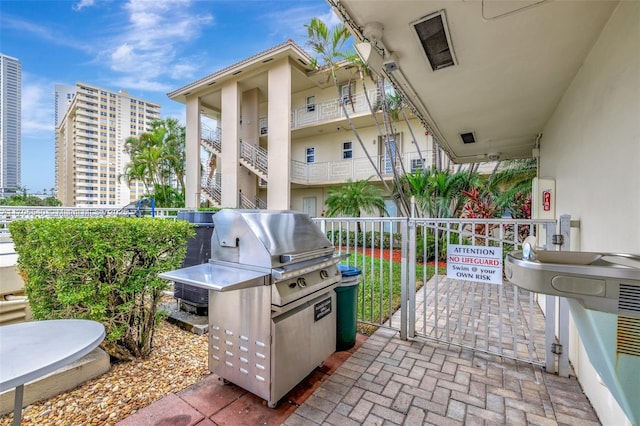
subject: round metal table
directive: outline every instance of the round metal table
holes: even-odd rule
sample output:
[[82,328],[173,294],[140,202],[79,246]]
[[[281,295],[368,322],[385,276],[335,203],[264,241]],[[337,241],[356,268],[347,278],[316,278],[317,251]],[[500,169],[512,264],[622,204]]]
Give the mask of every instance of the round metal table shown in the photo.
[[98,346],[105,337],[105,330],[103,325],[95,321],[68,319],[56,320],[36,321],[0,326],[0,393],[15,387],[14,412],[13,425],[19,425],[21,421],[21,415],[24,384],[50,373],[84,356]]

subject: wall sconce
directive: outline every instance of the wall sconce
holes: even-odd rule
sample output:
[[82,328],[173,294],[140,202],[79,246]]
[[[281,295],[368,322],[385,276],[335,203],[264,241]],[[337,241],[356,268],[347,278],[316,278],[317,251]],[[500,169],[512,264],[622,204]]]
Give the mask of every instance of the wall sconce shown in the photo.
[[383,63],[383,57],[378,51],[372,44],[367,42],[355,44],[355,49],[361,58],[362,58],[363,62],[367,64],[370,69],[380,75],[382,69]]

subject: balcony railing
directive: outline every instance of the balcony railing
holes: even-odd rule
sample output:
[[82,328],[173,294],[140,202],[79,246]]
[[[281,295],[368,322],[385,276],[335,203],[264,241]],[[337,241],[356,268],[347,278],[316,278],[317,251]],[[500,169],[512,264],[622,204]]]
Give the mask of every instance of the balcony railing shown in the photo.
[[268,151],[258,146],[246,143],[241,142],[240,143],[240,157],[246,161],[247,163],[255,168],[265,175],[268,175]]
[[[292,160],[291,167],[291,181],[295,183],[304,184],[328,184],[345,182],[350,179],[354,181],[358,180],[362,180],[377,176],[376,172],[368,158],[364,157],[358,159],[310,163],[305,163],[300,161]],[[406,173],[410,173],[421,168],[422,164],[426,167],[430,167],[431,163],[431,153],[422,152],[423,160],[421,163],[418,152],[404,153],[401,157]],[[391,178],[394,166],[397,170],[401,175],[403,171],[399,161],[391,161],[385,156],[372,156],[372,160],[377,166],[383,176]]]
[[[370,110],[363,92],[357,92],[349,99],[338,98],[328,101],[316,103],[313,108],[307,106],[292,110],[292,129],[319,123],[329,121],[345,118],[341,104],[344,101],[348,102],[345,106],[349,115],[370,114]],[[372,104],[376,102],[378,91],[374,89],[368,91],[369,99]]]
[[239,207],[243,209],[266,209],[266,202],[258,197],[256,196],[254,200],[252,200],[244,195],[242,192],[239,192]]
[[219,204],[221,203],[221,174],[214,171],[212,173],[208,165],[202,165],[201,184],[201,189],[215,201]]
[[216,127],[214,130],[205,125],[201,125],[201,138],[202,142],[218,152],[221,152],[221,134],[220,127]]
[[[370,110],[363,92],[353,93],[350,99],[342,98],[338,98],[323,102],[319,102],[311,106],[307,106],[292,110],[292,119],[291,128],[294,129],[306,126],[339,119],[345,118],[340,102],[347,101],[346,107],[349,115],[370,114]],[[210,143],[220,145],[220,128],[212,129],[205,125],[201,126],[201,137]],[[268,134],[268,117],[259,117],[259,135],[264,136]],[[375,104],[377,99],[378,93],[377,89],[373,89],[368,91],[370,103]]]

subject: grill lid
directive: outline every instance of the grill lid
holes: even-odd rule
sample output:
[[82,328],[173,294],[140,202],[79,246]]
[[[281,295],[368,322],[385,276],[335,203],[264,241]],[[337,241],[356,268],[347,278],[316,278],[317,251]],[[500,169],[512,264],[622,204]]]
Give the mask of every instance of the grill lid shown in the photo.
[[272,268],[315,258],[331,255],[334,251],[332,244],[308,215],[300,212],[281,210],[235,210],[228,209],[220,211],[213,217],[214,229],[211,241],[211,255],[212,259],[261,267]]

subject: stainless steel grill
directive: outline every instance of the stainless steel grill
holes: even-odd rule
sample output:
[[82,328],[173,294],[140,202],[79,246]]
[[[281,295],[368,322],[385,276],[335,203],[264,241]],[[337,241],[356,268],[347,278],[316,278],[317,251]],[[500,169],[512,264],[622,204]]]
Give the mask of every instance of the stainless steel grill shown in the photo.
[[283,396],[336,350],[336,298],[334,290],[342,278],[336,265],[340,259],[331,243],[306,214],[290,211],[242,210],[222,210],[214,216],[214,229],[211,240],[211,259],[206,263],[160,274],[165,279],[209,289],[209,369],[219,376],[265,399],[270,407],[274,407]]

